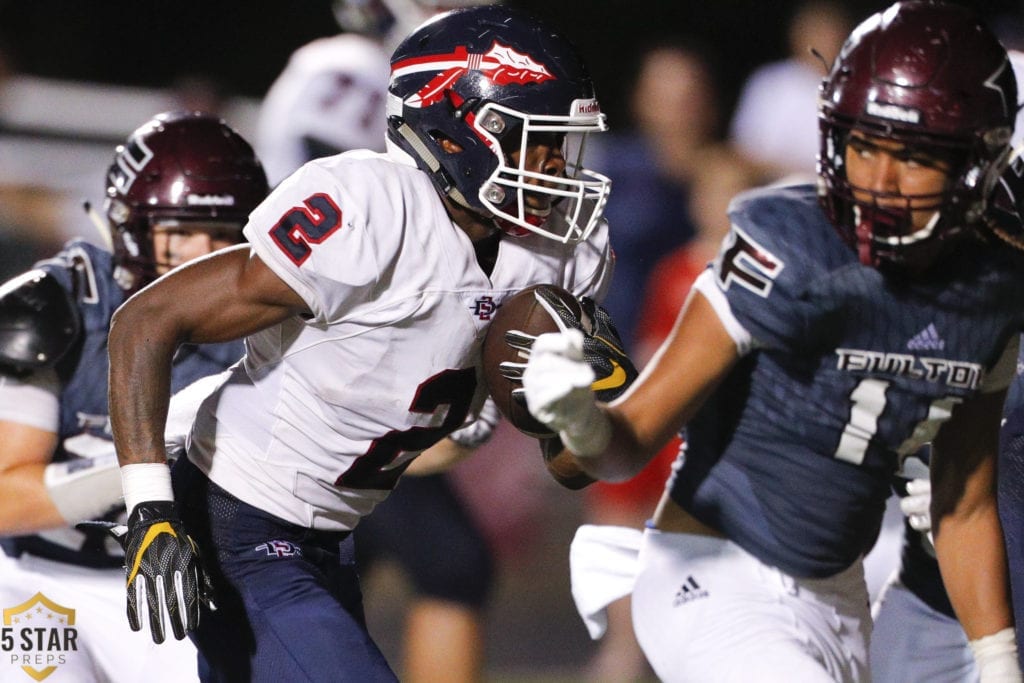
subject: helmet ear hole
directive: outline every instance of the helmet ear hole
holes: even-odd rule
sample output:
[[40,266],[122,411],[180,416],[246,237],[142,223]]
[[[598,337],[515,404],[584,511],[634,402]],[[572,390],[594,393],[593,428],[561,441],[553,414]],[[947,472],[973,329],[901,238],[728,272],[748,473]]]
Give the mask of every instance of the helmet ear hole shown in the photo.
[[463,147],[452,138],[437,130],[430,131],[430,137],[437,142],[443,152],[447,154],[458,154],[463,151]]

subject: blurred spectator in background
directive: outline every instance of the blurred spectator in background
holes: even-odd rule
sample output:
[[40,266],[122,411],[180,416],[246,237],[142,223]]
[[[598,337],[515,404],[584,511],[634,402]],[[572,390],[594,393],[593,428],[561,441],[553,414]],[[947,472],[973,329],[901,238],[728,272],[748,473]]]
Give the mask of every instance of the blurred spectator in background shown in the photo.
[[[731,225],[726,210],[733,197],[745,190],[765,184],[770,171],[750,161],[727,145],[720,145],[706,151],[700,171],[694,178],[691,190],[690,210],[697,232],[693,240],[662,257],[655,266],[645,288],[638,331],[637,358],[645,364],[668,335],[689,292],[691,283],[715,257]],[[654,508],[646,506],[647,513]]]
[[631,127],[594,141],[591,156],[593,168],[609,176],[614,183],[605,214],[611,227],[611,242],[616,255],[615,284],[603,304],[612,315],[626,348],[633,351],[639,310],[637,305],[650,272],[659,258],[692,238],[696,231],[690,213],[690,184],[702,161],[701,151],[718,140],[719,106],[709,57],[693,43],[662,41],[640,54],[630,95]]
[[[60,222],[63,215],[57,208],[58,202],[53,201],[52,193],[41,188],[14,181],[4,173],[0,173],[0,282],[5,281],[17,274],[25,271],[37,260],[55,251],[62,241],[60,237]],[[5,87],[16,70],[14,60],[4,38],[0,35],[0,103],[5,95]],[[3,155],[0,151],[0,167],[3,163]],[[0,117],[0,131],[5,127]]]
[[[722,143],[702,150],[700,164],[689,183],[689,216],[696,230],[695,238],[658,259],[644,288],[644,295],[638,306],[640,314],[636,332],[635,357],[638,363],[645,363],[668,335],[695,279],[714,258],[730,226],[726,210],[732,197],[742,191],[762,184],[766,177],[763,168],[750,162]],[[661,496],[673,462],[679,449],[680,439],[674,439],[635,477],[624,483],[596,482],[585,490],[586,515],[590,523],[641,528]],[[608,626],[591,667],[591,680],[610,681],[635,681],[647,676],[653,679],[633,632],[630,611],[630,599],[628,595],[608,607]]]
[[789,57],[763,66],[752,72],[743,86],[730,126],[730,138],[740,151],[756,162],[771,165],[778,177],[797,175],[813,179],[819,140],[817,117],[817,100],[818,86],[852,26],[851,20],[843,4],[828,0],[809,0],[797,6],[789,23],[788,38]]
[[64,198],[56,197],[54,192],[38,186],[0,182],[0,282],[5,281],[29,268],[34,262],[55,251],[61,244],[60,222],[64,215],[60,208]]
[[[362,521],[354,534],[358,567],[364,576],[383,559],[397,563],[414,591],[406,616],[402,658],[403,681],[456,683],[482,680],[484,665],[483,608],[493,589],[494,565],[491,549],[466,503],[461,498],[448,473],[428,472],[402,479],[393,494]],[[309,160],[356,149],[385,150],[385,104],[393,45],[416,24],[439,11],[438,4],[424,0],[348,0],[335,3],[335,13],[345,33],[315,40],[297,49],[268,91],[260,110],[256,142],[272,185],[276,185]],[[409,475],[415,475],[425,460],[407,470]],[[467,3],[449,0],[444,7],[487,2]]]
[[176,78],[171,87],[171,92],[175,110],[190,111],[199,111],[224,117],[228,108],[228,98],[223,84],[213,77],[199,73],[189,73]]

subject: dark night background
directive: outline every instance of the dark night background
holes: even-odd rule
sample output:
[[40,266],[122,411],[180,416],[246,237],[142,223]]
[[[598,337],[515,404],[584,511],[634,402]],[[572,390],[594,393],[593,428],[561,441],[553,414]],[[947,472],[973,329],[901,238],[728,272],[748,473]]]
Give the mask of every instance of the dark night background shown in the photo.
[[[340,32],[328,0],[0,0],[0,51],[16,70],[28,75],[89,83],[155,88],[172,87],[190,76],[216,81],[225,94],[261,98],[295,49],[313,39]],[[536,446],[508,427],[503,440],[501,427],[488,455],[468,459],[468,471],[477,492],[473,506],[500,541],[501,576],[488,618],[488,663],[497,683],[565,683],[576,680],[595,648],[571,605],[567,543],[583,518],[581,497],[567,495],[536,466],[539,456],[517,457],[518,452],[536,454]],[[758,65],[786,57],[786,24],[799,0],[505,0],[509,4],[529,9],[560,27],[579,47],[592,71],[601,105],[613,130],[630,126],[625,107],[627,86],[642,48],[673,37],[699,42],[716,64],[723,116],[729,116],[744,79]],[[0,194],[0,282],[57,249],[46,240],[65,240],[70,230],[92,229],[81,210],[81,197],[98,198],[111,150],[128,130],[74,130],[74,125],[94,112],[75,110],[83,98],[79,97],[37,109],[14,125],[0,117],[0,193],[4,192],[4,168],[59,180],[80,194],[73,194],[74,223],[53,208],[59,203],[43,190],[21,188],[22,178],[13,178],[16,193]],[[403,607],[410,593],[396,576],[385,571],[364,584],[371,628],[390,660],[395,661],[402,633]],[[979,9],[1010,47],[1024,48],[1024,0],[962,1]],[[841,0],[856,22],[890,3],[883,0]],[[131,96],[101,109],[100,116],[132,110]],[[48,128],[35,118],[53,109],[63,130]],[[30,220],[4,222],[3,208],[21,208]],[[25,238],[11,246],[3,241],[5,230]],[[509,672],[543,673],[543,678],[512,678]],[[105,89],[85,88],[91,96],[106,97]],[[90,146],[84,163],[71,158]],[[37,220],[45,219],[52,228],[44,235]],[[896,508],[897,535],[903,525]],[[21,166],[11,161],[21,149]],[[497,498],[511,490],[515,497]]]
[[[254,0],[247,2],[220,0],[0,0],[0,41],[18,69],[32,75],[129,85],[166,86],[185,76],[200,75],[214,79],[229,93],[261,97],[281,68],[292,50],[311,39],[339,32],[328,0]],[[623,125],[619,104],[638,48],[662,37],[682,36],[701,41],[718,60],[720,83],[726,106],[731,106],[744,76],[758,64],[785,56],[785,23],[796,0],[575,0],[517,0],[509,3],[535,11],[561,27],[578,46],[590,64],[604,109],[610,114],[613,125]],[[1024,16],[1021,0],[991,0],[979,2],[964,1],[1001,24]],[[859,19],[889,4],[864,0],[845,0],[851,14]]]

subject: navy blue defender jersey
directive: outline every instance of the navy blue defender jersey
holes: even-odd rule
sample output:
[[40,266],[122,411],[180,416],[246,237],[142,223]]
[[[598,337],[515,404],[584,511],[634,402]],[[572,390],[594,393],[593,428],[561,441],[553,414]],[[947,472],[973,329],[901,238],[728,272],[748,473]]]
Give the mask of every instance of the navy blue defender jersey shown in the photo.
[[[108,411],[108,369],[107,338],[111,318],[115,310],[124,300],[124,293],[114,280],[112,254],[87,242],[76,240],[66,244],[59,254],[35,265],[50,274],[70,293],[80,312],[82,327],[79,339],[57,364],[56,369],[60,384],[58,446],[52,461],[59,462],[113,448]],[[103,533],[90,536],[72,529],[63,529],[38,535],[4,539],[4,550],[15,553],[26,551],[48,558],[90,566],[120,566],[123,560]],[[244,351],[242,341],[221,344],[182,346],[175,357],[172,372],[172,391],[177,391],[199,378],[220,372],[239,359]]]
[[688,444],[669,487],[672,498],[702,521],[717,528],[761,560],[798,577],[826,577],[844,569],[873,546],[879,530],[892,477],[900,460],[930,441],[956,404],[977,393],[1024,320],[1024,257],[1007,248],[968,242],[944,263],[933,279],[901,280],[861,265],[827,220],[810,185],[759,190],[737,197],[730,209],[732,228],[712,269],[715,283],[738,322],[751,334],[755,343],[686,428]]

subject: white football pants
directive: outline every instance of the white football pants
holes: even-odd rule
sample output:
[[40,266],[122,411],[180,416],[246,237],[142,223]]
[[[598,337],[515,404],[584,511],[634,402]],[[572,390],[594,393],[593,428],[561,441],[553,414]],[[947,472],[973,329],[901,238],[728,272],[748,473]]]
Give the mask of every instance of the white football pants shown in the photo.
[[[622,578],[631,563],[622,557],[631,544],[639,548],[632,591],[633,622],[638,641],[659,678],[664,682],[807,683],[863,683],[870,680],[867,654],[871,620],[862,562],[858,561],[848,569],[828,579],[796,579],[757,560],[734,543],[717,537],[646,530],[635,545],[623,537],[624,529],[610,528],[602,550],[601,528],[591,526],[578,532],[570,554],[574,598],[594,638],[603,630],[597,607],[628,591],[629,583]],[[601,562],[585,562],[585,556],[602,556],[619,558],[603,566],[614,566],[613,571],[603,571]]]

